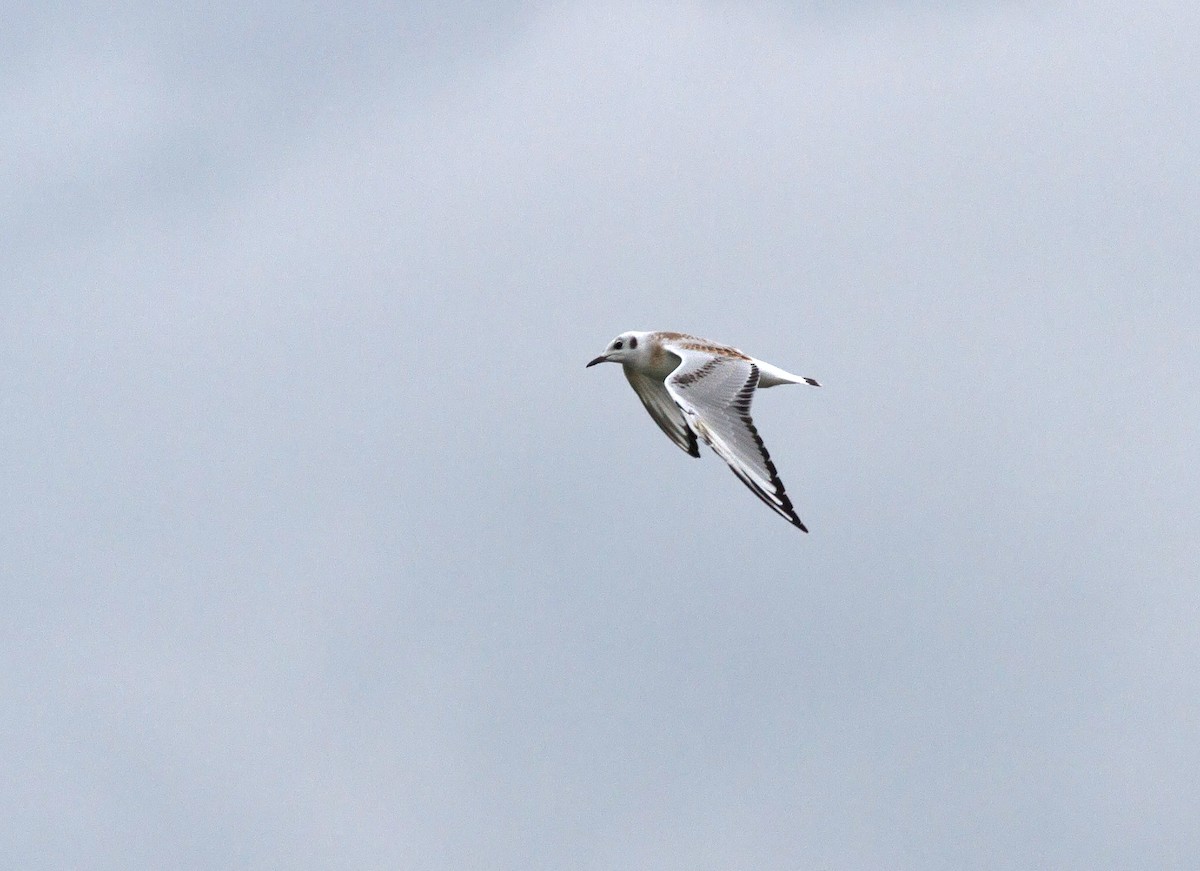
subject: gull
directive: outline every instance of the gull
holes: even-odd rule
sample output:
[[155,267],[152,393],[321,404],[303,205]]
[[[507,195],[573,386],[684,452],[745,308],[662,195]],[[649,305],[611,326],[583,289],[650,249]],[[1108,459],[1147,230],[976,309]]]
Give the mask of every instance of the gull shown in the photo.
[[815,379],[794,375],[731,347],[682,333],[661,331],[629,331],[616,336],[601,355],[587,363],[587,368],[605,362],[622,363],[625,375],[652,418],[673,443],[693,457],[699,457],[698,437],[729,465],[734,474],[769,507],[803,532],[809,532],[795,511],[766,448],[751,419],[750,406],[755,390],[785,384],[820,386]]

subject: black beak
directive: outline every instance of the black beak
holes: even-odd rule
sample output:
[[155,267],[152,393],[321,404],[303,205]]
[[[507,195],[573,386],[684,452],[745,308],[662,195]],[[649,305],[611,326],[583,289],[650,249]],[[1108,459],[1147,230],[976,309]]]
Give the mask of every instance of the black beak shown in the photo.
[[606,362],[607,358],[604,354],[592,360],[586,364],[585,368],[588,368],[597,364],[601,363]]

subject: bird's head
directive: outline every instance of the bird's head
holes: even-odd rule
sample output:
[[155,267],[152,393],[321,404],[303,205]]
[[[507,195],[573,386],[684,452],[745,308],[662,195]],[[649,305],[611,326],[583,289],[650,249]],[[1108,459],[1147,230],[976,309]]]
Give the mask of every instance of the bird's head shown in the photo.
[[645,341],[646,333],[631,331],[620,334],[610,342],[603,353],[588,363],[587,367],[606,362],[610,362],[626,364],[635,364],[641,361],[645,355],[649,354],[649,344]]

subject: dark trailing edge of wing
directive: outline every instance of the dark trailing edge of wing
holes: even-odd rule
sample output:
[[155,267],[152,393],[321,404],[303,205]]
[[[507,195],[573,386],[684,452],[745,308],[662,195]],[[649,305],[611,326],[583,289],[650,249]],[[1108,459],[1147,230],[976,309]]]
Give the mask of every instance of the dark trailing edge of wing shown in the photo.
[[765,491],[755,482],[735,467],[730,466],[731,470],[740,481],[758,498],[780,516],[807,534],[808,529],[796,514],[785,494],[781,492],[778,495],[784,503],[786,509],[772,500],[769,494]]
[[[751,400],[759,379],[759,368],[752,364],[750,376],[734,400],[733,405],[753,439],[767,469],[774,492],[769,494],[763,488],[734,466],[730,465],[732,471],[762,501],[803,532],[808,532],[807,528],[796,513],[762,439],[757,431],[749,413]],[[769,495],[779,500],[777,504]]]
[[[726,461],[731,471],[758,498],[775,512],[803,532],[808,533],[807,528],[797,514],[766,448],[752,420],[750,413],[752,399],[760,379],[760,371],[757,365],[751,363],[749,376],[743,386],[739,389],[730,406],[752,437],[758,452],[768,473],[773,492],[766,489],[753,478],[730,461]],[[724,358],[715,357],[695,370],[674,377],[673,382],[682,390],[714,372],[724,362]],[[696,431],[689,425],[690,443],[694,449],[696,445]],[[686,418],[695,414],[680,406]],[[711,445],[711,440],[704,436],[706,442]],[[693,456],[699,456],[698,448],[695,452]]]

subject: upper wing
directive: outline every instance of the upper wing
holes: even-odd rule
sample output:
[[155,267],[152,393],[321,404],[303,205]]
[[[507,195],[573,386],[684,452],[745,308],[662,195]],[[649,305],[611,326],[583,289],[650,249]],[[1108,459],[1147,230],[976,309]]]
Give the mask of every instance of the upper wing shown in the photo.
[[674,443],[691,456],[700,457],[696,433],[690,428],[682,411],[669,394],[663,382],[650,376],[634,372],[622,366],[629,382],[651,416],[658,425]]
[[665,381],[666,390],[684,414],[687,422],[731,468],[735,475],[772,509],[803,531],[807,529],[796,513],[750,415],[751,401],[760,377],[758,366],[748,358],[704,350],[673,347],[669,349],[683,360]]

